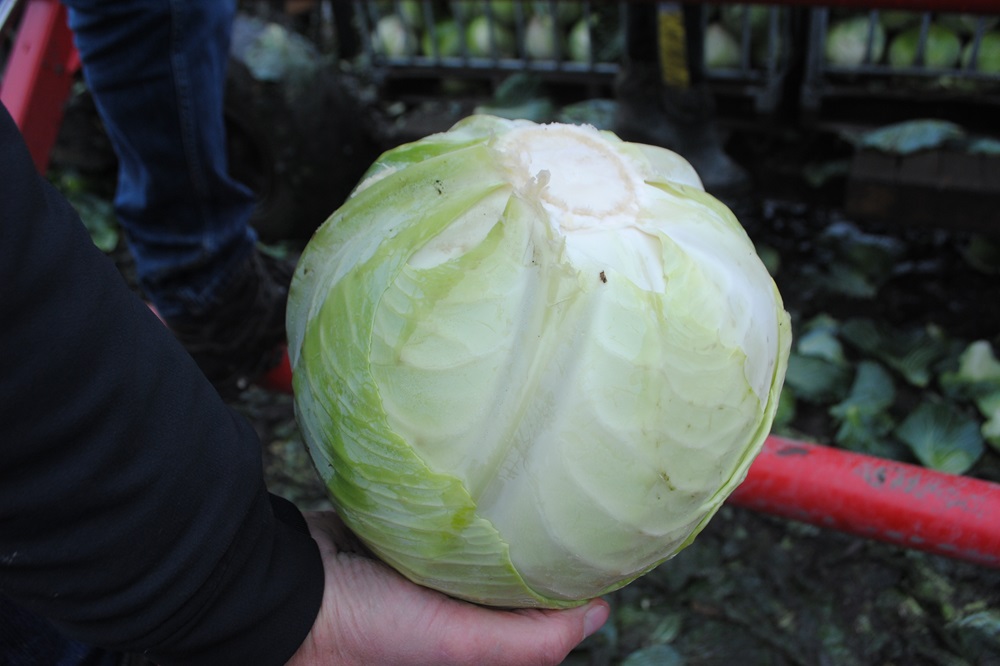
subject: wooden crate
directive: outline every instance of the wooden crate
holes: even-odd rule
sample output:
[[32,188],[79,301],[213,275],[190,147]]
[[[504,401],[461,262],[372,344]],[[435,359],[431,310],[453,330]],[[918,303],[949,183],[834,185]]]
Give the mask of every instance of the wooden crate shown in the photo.
[[933,227],[1000,235],[1000,155],[976,154],[943,148],[906,155],[893,155],[873,150],[860,150],[852,160],[846,192],[846,207],[848,214],[860,219],[907,226]]

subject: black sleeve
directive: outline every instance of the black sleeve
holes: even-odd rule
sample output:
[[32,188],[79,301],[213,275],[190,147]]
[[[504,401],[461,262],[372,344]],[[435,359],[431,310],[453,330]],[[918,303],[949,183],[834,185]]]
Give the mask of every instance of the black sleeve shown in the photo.
[[111,261],[95,248],[69,204],[35,172],[26,149],[8,113],[0,105],[0,594],[48,619],[70,637],[117,650],[144,653],[164,664],[276,664],[285,662],[309,631],[321,603],[324,573],[318,551],[297,508],[265,492],[259,442],[250,424],[227,408],[179,344],[126,285]]

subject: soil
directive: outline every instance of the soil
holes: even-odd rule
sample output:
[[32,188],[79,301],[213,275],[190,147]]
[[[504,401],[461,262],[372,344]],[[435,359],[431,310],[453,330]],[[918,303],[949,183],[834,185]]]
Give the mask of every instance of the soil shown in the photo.
[[[640,580],[609,597],[615,611],[609,624],[568,657],[567,665],[602,664],[823,666],[1000,665],[1000,571],[861,539],[727,505],[689,548]],[[818,294],[802,287],[805,275],[824,260],[814,242],[815,235],[846,218],[830,201],[830,192],[795,198],[784,187],[774,199],[745,202],[743,219],[755,241],[778,249],[783,267],[778,279],[789,306],[804,316],[822,311],[838,315],[879,314],[896,324],[933,322],[966,339],[995,336],[1000,329],[996,290],[998,278],[973,271],[961,258],[962,236],[934,230],[920,231],[866,227],[866,231],[892,234],[907,241],[911,269],[885,282],[877,299],[866,300]],[[264,469],[271,490],[296,502],[303,510],[330,506],[298,433],[291,396],[251,388],[233,406],[254,424],[263,447]],[[72,116],[67,123],[57,168],[84,167],[111,177],[97,123]],[[819,442],[829,437],[829,425],[820,419],[805,426]],[[127,254],[118,253],[124,272],[129,275]],[[74,145],[87,147],[73,164]]]

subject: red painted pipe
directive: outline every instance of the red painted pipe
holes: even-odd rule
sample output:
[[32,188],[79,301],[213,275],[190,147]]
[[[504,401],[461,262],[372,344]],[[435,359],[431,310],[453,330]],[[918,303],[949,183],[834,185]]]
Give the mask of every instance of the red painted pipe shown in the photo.
[[278,392],[292,393],[292,372],[289,359],[286,352],[278,365],[269,371],[258,383],[260,387],[270,390]]
[[[771,436],[749,471],[747,478],[728,499],[732,504],[761,512],[888,543],[993,567],[1000,567],[1000,485],[974,478],[947,474],[920,467],[838,449]],[[291,392],[291,370],[287,358],[263,380],[262,384],[274,390]]]
[[772,436],[751,468],[747,478],[729,499],[733,504],[758,511],[885,542],[994,567],[1000,567],[1000,485],[974,478],[947,474],[912,465]]

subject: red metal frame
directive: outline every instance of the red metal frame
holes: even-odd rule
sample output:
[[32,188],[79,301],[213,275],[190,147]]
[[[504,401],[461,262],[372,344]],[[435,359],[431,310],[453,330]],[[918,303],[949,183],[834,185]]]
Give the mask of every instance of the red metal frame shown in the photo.
[[[1000,485],[968,477],[945,474],[918,467],[836,449],[772,436],[751,468],[747,478],[729,500],[732,504],[775,515],[927,552],[943,555],[1000,568]],[[62,110],[79,63],[66,22],[65,10],[57,0],[29,0],[0,92],[0,97],[22,130],[39,170],[44,171],[61,122]],[[934,0],[756,0],[761,3],[819,7],[892,8],[916,10],[944,9],[974,13],[1000,13],[998,0],[969,0],[950,2]],[[293,387],[288,357],[261,382],[265,388],[291,393]]]
[[26,5],[3,79],[0,83],[0,99],[21,130],[37,168],[43,173],[47,167],[50,153],[55,143],[62,120],[64,106],[80,63],[67,22],[67,9],[57,0],[30,0]]

